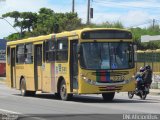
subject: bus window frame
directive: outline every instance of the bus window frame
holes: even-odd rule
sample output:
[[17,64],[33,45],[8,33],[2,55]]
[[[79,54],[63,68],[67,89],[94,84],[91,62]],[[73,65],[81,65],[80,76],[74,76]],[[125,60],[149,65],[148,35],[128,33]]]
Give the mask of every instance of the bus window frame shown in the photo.
[[[23,46],[25,46],[24,50],[25,60],[24,59],[25,63],[26,64],[33,64],[33,43],[27,43]],[[28,62],[26,61],[28,53],[29,54],[31,54],[31,59],[30,57],[31,61],[32,62]],[[27,49],[26,45],[31,45],[31,52],[27,52],[26,49]]]
[[[56,62],[68,62],[68,57],[69,59],[68,55],[69,56],[68,52],[69,48],[68,50],[69,46],[69,38],[67,37],[61,37],[57,38],[56,42],[57,40],[56,44],[57,42],[56,47]],[[61,48],[63,49],[59,49],[59,43],[62,43],[60,42],[65,40],[67,42],[66,46],[67,44],[67,48],[65,49]],[[67,53],[66,59],[58,59],[58,55],[59,53],[62,54],[64,54],[61,52],[66,52],[66,55]],[[65,55],[61,55],[63,56]],[[62,45],[62,47],[63,47],[63,46]]]
[[[47,40],[43,42],[43,52],[44,50],[43,55],[43,61],[48,63],[56,61],[56,39],[47,39]],[[50,54],[54,53],[54,58],[50,60],[49,59],[47,56],[48,55],[49,56],[50,56],[49,53],[52,53]],[[50,49],[49,42],[53,42],[53,44],[54,46],[53,45],[54,49],[52,50]],[[49,54],[47,54],[47,53],[48,53]]]
[[[17,46],[16,44],[16,64],[25,64],[25,48],[25,44],[18,44]],[[23,54],[18,54],[18,46],[22,46],[23,45],[24,47],[23,48],[24,50]],[[23,62],[18,62],[18,55],[23,55],[24,56],[23,60],[24,58]]]

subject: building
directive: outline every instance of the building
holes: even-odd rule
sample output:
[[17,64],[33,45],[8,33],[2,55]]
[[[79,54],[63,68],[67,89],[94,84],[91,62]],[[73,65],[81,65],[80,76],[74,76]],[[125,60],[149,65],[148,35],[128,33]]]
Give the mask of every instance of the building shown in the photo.
[[6,72],[6,40],[2,39],[0,39],[0,76],[5,76]]

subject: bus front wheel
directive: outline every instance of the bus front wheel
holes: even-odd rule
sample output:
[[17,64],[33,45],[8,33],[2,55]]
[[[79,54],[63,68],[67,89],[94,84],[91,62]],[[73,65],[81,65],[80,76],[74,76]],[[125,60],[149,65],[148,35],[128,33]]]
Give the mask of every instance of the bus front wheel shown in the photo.
[[102,93],[102,96],[104,101],[108,101],[108,102],[113,100],[114,96],[115,96],[115,92],[112,92],[108,93]]
[[63,80],[60,85],[60,95],[61,99],[65,101],[70,100],[73,95],[74,94],[68,94],[67,91],[66,84],[64,80]]

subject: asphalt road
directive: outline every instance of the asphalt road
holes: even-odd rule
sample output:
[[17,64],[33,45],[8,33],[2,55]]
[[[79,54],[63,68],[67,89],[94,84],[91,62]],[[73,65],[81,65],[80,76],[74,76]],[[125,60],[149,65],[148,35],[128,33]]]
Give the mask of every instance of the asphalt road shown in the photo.
[[[18,115],[20,119],[26,120],[30,119],[47,120],[52,120],[54,117],[54,120],[62,120],[60,119],[67,120],[79,120],[77,119],[86,120],[84,119],[90,120],[105,119],[112,120],[112,119],[116,120],[116,118],[122,119],[124,116],[124,114],[147,114],[145,115],[154,114],[160,114],[160,96],[148,95],[146,99],[147,100],[140,100],[140,98],[136,96],[135,95],[133,99],[128,99],[127,93],[117,93],[113,101],[108,103],[103,101],[101,95],[81,95],[79,96],[75,95],[71,101],[63,101],[56,99],[54,95],[48,94],[37,94],[36,96],[32,97],[24,97],[20,96],[20,91],[12,89],[9,88],[5,86],[5,84],[0,83],[0,112],[2,115],[2,117],[15,117],[10,115],[10,114],[14,115]],[[157,118],[160,119],[160,116]],[[119,115],[114,115],[117,114]]]

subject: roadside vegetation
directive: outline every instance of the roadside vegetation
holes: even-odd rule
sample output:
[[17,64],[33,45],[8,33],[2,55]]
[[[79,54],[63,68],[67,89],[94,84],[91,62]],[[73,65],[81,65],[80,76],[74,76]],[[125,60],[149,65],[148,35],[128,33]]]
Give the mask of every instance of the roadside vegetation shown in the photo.
[[[14,27],[19,27],[21,32],[12,34],[5,38],[5,39],[10,40],[16,40],[24,38],[33,37],[41,35],[45,35],[53,33],[56,33],[64,31],[68,31],[82,28],[89,27],[96,27],[115,28],[124,28],[123,24],[120,22],[119,21],[111,23],[106,20],[106,22],[101,24],[93,24],[87,25],[82,23],[81,18],[78,17],[77,13],[56,13],[51,9],[46,8],[42,8],[37,12],[39,13],[27,12],[21,12],[15,11],[6,13],[1,16],[5,18],[9,17],[14,19]],[[159,25],[153,25],[155,26],[150,25],[149,27],[145,28],[138,28],[140,27],[134,28],[128,28],[132,31],[133,35],[133,38],[135,42],[138,46],[138,49],[156,49],[160,48],[160,42],[158,41],[151,42],[145,43],[141,43],[140,39],[141,35],[160,35],[160,30]]]

